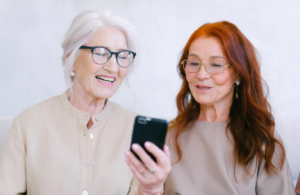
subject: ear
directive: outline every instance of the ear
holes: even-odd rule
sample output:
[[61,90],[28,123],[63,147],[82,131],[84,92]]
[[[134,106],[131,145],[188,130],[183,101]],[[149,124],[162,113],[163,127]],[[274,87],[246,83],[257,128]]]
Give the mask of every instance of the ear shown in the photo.
[[241,82],[240,76],[238,74],[235,80],[235,84],[237,82]]
[[239,74],[235,80],[234,84],[238,86],[238,84],[239,86],[241,82]]
[[70,54],[69,52],[64,59],[65,62],[68,58]]

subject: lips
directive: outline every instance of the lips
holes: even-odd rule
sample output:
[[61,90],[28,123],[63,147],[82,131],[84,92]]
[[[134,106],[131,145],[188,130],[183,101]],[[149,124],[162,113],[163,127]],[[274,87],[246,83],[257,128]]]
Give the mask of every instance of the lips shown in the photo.
[[212,88],[212,87],[201,85],[196,85],[197,88],[201,90],[208,90]]
[[95,78],[102,82],[107,83],[113,83],[116,79],[117,78],[113,77],[102,75],[96,75]]
[[207,86],[203,85],[196,85],[197,89],[202,92],[205,92],[209,91],[212,87]]

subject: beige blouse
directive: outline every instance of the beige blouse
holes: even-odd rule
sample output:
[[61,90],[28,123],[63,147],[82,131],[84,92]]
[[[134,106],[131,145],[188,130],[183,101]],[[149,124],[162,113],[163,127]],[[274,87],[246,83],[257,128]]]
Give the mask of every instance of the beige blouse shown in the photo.
[[28,195],[64,195],[69,194],[76,195],[94,195],[103,194],[116,195],[127,194],[130,188],[130,194],[136,194],[137,187],[129,188],[133,175],[126,163],[124,153],[126,149],[129,149],[133,125],[136,114],[121,106],[108,100],[105,109],[100,113],[92,117],[94,124],[90,129],[87,129],[87,124],[89,120],[89,114],[79,110],[70,104],[65,93],[61,95],[53,97],[27,109],[15,118],[13,122],[7,138],[0,153],[0,195],[12,195],[21,194],[26,191]]
[[[235,172],[236,176],[236,181],[234,175],[233,144],[227,136],[225,130],[228,122],[209,122],[197,121],[194,126],[185,131],[180,138],[179,142],[181,146],[182,154],[182,158],[178,163],[173,164],[171,172],[165,184],[165,194],[170,195],[194,195],[198,194],[219,195],[295,195],[294,190],[292,176],[288,162],[286,161],[278,176],[274,173],[267,175],[264,169],[264,161],[262,160],[258,169],[256,169],[256,159],[253,159],[247,166],[247,172],[242,164],[237,164]],[[168,136],[168,144],[171,150],[171,160],[173,163],[177,159],[174,147],[170,140],[174,136],[172,132]],[[277,148],[272,160],[275,166],[279,167],[280,152]],[[275,136],[281,139],[277,131]]]

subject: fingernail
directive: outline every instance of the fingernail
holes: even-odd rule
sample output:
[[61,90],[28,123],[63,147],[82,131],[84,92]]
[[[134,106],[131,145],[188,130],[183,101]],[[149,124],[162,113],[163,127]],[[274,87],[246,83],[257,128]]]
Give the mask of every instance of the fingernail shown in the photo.
[[137,144],[133,144],[132,147],[133,150],[137,150],[138,148]]
[[125,155],[128,156],[130,154],[129,151],[125,151]]
[[166,149],[169,150],[169,148],[166,144]]
[[145,147],[149,148],[151,145],[151,143],[150,142],[146,142],[145,145]]

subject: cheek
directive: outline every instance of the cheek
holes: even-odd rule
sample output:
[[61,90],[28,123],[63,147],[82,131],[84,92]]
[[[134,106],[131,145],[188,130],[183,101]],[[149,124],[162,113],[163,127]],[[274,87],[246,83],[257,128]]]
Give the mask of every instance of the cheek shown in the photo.
[[102,67],[98,67],[86,60],[80,60],[76,63],[75,72],[78,81],[86,90],[93,87],[95,81],[96,83],[95,77],[95,73]]
[[189,84],[191,84],[194,80],[196,77],[196,73],[186,73],[186,79]]
[[212,76],[212,79],[215,85],[220,86],[226,85],[226,82],[229,80],[223,77],[218,77],[218,75],[216,76]]
[[86,56],[81,53],[78,57],[74,64],[74,68],[76,76],[81,80],[85,78],[89,73],[89,68],[90,70],[89,66],[90,66],[88,61],[86,57]]
[[80,68],[77,69],[76,74],[81,81],[85,80],[85,82],[88,80],[90,80],[94,78],[94,73],[97,72],[98,69],[94,68],[96,67],[91,67],[91,65],[89,64],[79,64]]
[[218,92],[222,93],[220,94],[225,94],[230,92],[232,89],[234,82],[234,80],[232,78],[228,77],[219,77],[215,76],[217,77],[212,77],[212,79]]
[[118,76],[120,80],[121,83],[126,76],[128,71],[128,68],[119,68]]
[[77,66],[78,68],[76,70],[76,76],[81,80],[86,77],[87,74],[86,69],[84,65],[85,64],[81,64]]

